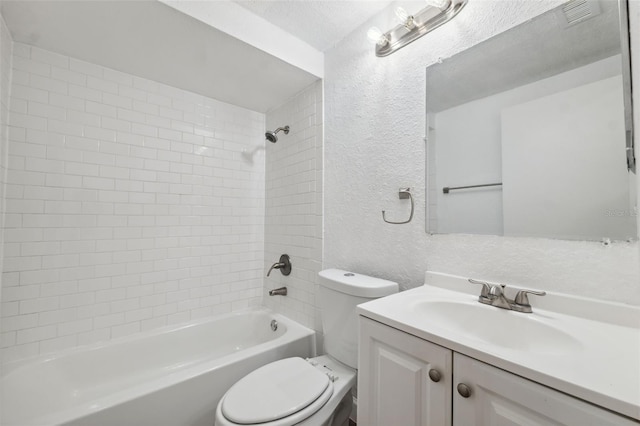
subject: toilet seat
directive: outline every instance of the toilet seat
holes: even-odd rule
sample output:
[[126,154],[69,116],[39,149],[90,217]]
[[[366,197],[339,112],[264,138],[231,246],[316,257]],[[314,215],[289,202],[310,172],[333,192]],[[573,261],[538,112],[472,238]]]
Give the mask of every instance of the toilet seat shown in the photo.
[[325,405],[333,393],[333,383],[327,375],[320,370],[301,358],[296,357],[281,360],[265,365],[246,376],[229,389],[218,406],[220,413],[230,424],[245,425],[259,424],[263,426],[287,426],[299,423],[314,414]]

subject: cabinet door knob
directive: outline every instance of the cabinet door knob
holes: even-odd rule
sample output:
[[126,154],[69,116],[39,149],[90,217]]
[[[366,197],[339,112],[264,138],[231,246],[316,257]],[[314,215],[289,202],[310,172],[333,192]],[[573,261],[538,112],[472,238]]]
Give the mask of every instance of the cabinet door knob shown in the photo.
[[430,378],[433,382],[439,382],[441,379],[441,374],[438,370],[434,369],[430,369],[428,373],[428,374]]
[[463,383],[459,383],[457,386],[457,390],[461,397],[462,396],[464,398],[469,398],[467,397],[471,396],[471,388],[465,384]]

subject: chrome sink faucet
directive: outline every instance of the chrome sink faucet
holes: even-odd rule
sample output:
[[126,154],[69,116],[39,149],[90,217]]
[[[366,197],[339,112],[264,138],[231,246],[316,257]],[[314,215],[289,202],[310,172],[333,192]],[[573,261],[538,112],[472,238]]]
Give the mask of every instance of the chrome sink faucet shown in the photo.
[[532,313],[532,308],[526,295],[530,294],[541,296],[547,295],[544,291],[540,292],[531,290],[519,290],[514,299],[511,299],[506,296],[505,291],[506,285],[502,284],[491,284],[487,282],[472,279],[468,279],[469,283],[482,285],[481,293],[478,299],[479,302],[485,304],[508,310],[512,310],[525,313]]

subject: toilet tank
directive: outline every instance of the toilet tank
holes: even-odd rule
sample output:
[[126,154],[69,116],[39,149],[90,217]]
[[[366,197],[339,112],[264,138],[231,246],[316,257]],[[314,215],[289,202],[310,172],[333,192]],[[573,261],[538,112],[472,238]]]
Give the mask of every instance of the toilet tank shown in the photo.
[[324,348],[326,353],[341,362],[355,369],[357,368],[358,346],[358,339],[356,305],[398,292],[398,283],[338,269],[328,269],[319,272],[320,281],[319,296],[319,301],[324,339]]

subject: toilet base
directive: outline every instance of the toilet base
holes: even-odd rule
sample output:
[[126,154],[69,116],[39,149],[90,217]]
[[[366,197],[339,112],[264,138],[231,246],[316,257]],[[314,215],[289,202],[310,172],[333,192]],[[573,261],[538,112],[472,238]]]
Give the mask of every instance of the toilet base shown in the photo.
[[342,399],[335,411],[333,415],[327,423],[327,426],[349,426],[349,418],[352,410],[353,404],[353,398],[352,393],[350,390]]

